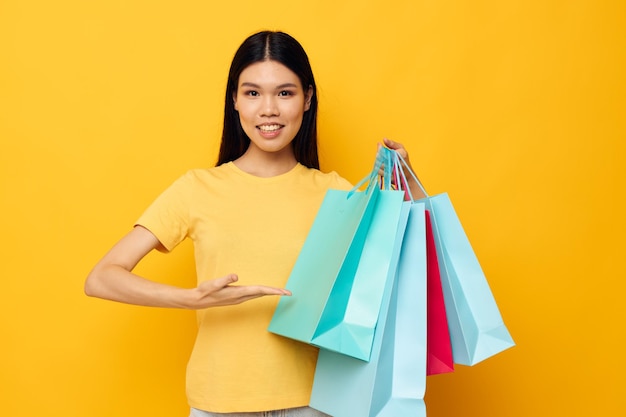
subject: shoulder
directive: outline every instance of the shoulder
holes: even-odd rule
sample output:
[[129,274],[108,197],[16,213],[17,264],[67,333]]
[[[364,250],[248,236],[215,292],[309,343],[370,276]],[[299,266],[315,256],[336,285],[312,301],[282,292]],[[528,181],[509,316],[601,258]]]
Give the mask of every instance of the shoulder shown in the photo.
[[219,178],[225,175],[217,168],[196,168],[188,170],[174,179],[164,190],[159,197],[160,200],[174,200],[188,204],[203,190],[214,188],[215,184],[219,183]]
[[207,168],[196,168],[190,169],[178,178],[175,182],[190,186],[198,186],[221,180],[227,179],[233,176],[234,172],[230,167],[229,164],[224,164],[219,166]]

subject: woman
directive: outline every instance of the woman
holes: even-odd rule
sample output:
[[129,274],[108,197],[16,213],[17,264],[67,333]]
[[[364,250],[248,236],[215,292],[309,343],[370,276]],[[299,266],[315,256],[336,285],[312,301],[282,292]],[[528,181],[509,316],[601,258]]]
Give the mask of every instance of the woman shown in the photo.
[[[133,229],[102,258],[87,277],[85,291],[88,295],[137,305],[198,309],[199,330],[187,371],[187,392],[192,416],[321,416],[325,415],[308,407],[317,353],[313,347],[272,334],[266,330],[277,302],[276,296],[290,296],[289,291],[283,288],[323,198],[328,188],[349,189],[351,184],[335,173],[320,173],[317,150],[317,91],[309,61],[301,45],[289,35],[279,32],[260,32],[246,39],[236,53],[231,65],[226,92],[224,126],[217,167],[191,170],[176,181],[142,215]],[[194,241],[198,286],[189,290],[151,281],[131,273],[138,262],[154,249],[168,252],[188,236]],[[401,144],[385,140],[386,145],[408,157]]]

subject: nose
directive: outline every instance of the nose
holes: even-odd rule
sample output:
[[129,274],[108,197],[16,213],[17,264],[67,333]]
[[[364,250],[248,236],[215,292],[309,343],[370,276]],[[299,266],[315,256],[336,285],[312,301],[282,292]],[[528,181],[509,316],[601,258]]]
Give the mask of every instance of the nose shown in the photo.
[[266,95],[262,101],[262,105],[260,110],[261,116],[270,117],[277,116],[280,114],[279,107],[277,102],[278,98],[274,96],[270,95]]

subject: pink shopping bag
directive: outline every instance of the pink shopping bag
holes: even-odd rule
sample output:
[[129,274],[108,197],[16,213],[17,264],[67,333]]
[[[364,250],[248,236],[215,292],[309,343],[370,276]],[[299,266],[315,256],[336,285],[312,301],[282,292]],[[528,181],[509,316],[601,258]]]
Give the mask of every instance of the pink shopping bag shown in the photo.
[[427,359],[426,363],[427,375],[431,375],[454,372],[454,367],[450,337],[438,262],[435,244],[430,217],[430,213],[426,210],[426,241],[427,263]]

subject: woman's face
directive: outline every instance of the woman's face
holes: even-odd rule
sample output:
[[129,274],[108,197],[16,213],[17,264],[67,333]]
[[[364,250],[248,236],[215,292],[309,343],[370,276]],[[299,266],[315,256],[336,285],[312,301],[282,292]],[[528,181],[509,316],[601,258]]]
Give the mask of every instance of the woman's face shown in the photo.
[[263,61],[252,64],[244,69],[239,76],[236,94],[234,94],[235,108],[238,112],[241,125],[244,131],[251,141],[248,152],[278,153],[293,156],[291,143],[301,127],[304,112],[309,110],[312,93],[312,88],[308,87],[305,92],[298,76],[284,65],[275,61]]

